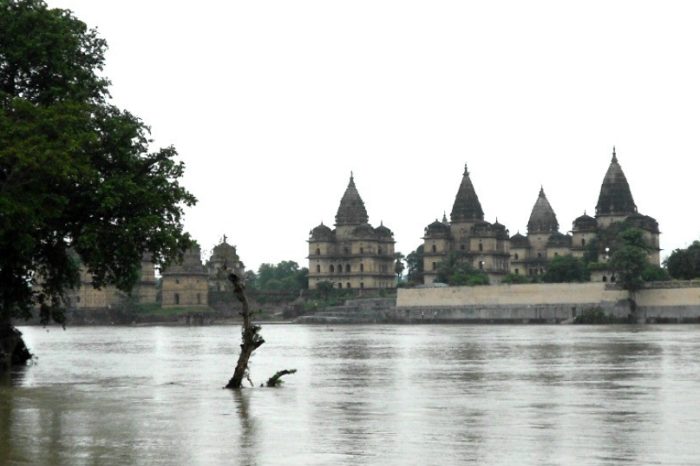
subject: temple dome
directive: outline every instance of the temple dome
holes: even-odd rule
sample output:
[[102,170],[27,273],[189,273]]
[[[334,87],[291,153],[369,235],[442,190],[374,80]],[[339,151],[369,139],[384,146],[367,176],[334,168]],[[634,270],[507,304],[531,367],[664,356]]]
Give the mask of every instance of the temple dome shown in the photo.
[[584,213],[583,215],[575,219],[573,223],[573,230],[578,231],[597,231],[597,221],[592,217]]
[[527,237],[518,232],[515,235],[510,238],[511,246],[511,248],[527,248],[530,246]]
[[601,215],[628,215],[637,212],[637,208],[634,202],[628,183],[616,156],[615,150],[613,147],[613,154],[611,162],[605,176],[602,184],[596,209],[596,216]]
[[389,228],[385,226],[384,226],[382,222],[375,230],[376,235],[379,237],[393,237],[393,233]]
[[568,235],[563,234],[559,232],[554,232],[556,233],[551,234],[547,242],[547,248],[555,247],[559,247],[570,248],[571,244],[572,237]]
[[360,225],[368,223],[368,215],[363,202],[356,188],[353,175],[351,174],[348,186],[341,200],[336,216],[336,226],[349,225]]
[[327,226],[322,223],[311,230],[310,235],[312,240],[331,240],[333,235],[332,230]]
[[446,223],[442,222],[436,220],[429,225],[425,229],[425,237],[435,238],[440,237],[446,237],[450,235],[450,227]]
[[527,226],[528,230],[528,234],[548,233],[557,232],[559,228],[558,222],[555,214],[542,188],[541,189],[536,202],[533,207],[529,221]]
[[463,176],[451,213],[451,220],[453,223],[468,222],[479,220],[483,220],[484,214],[479,200],[469,176],[469,174],[466,163]]

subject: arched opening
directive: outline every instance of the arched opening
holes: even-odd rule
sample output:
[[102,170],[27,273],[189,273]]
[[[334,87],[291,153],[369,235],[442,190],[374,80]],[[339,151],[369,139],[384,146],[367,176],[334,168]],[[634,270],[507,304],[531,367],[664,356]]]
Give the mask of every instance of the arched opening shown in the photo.
[[603,282],[607,282],[607,276],[603,275],[602,280]]
[[316,251],[316,255],[320,255],[321,254],[320,249],[321,248],[317,248]]
[[360,264],[360,272],[364,272],[364,264]]
[[178,305],[180,304],[180,296],[177,292],[174,297],[175,299],[175,304]]
[[514,255],[514,259],[517,260],[519,259],[519,256],[516,252]]
[[334,271],[335,268],[334,265],[330,265],[329,269],[330,273],[334,273],[335,269]]
[[480,252],[483,251],[483,244],[481,243],[479,243],[478,248]]
[[319,265],[317,265],[316,268],[317,273],[320,273],[321,271],[321,266]]
[[437,249],[435,244],[433,244],[432,247],[432,251],[433,253],[437,252]]
[[350,264],[346,264],[345,269],[346,273],[350,273],[351,272],[351,268]]
[[586,245],[586,241],[584,237],[583,239],[582,237],[581,242],[582,247],[584,247]]
[[342,283],[340,282],[338,282],[338,288],[341,289],[342,289]]
[[351,288],[351,283],[349,282],[346,283],[346,288]]
[[381,255],[382,253],[382,248],[380,247],[378,247],[378,255]]

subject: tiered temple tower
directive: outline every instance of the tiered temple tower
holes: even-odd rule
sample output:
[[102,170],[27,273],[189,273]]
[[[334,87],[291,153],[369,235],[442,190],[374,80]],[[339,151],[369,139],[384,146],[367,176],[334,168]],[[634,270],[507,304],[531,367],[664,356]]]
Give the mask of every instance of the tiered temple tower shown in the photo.
[[390,288],[395,286],[395,278],[393,270],[394,258],[394,240],[392,231],[382,224],[375,228],[368,222],[368,215],[351,173],[350,180],[339,206],[335,219],[335,230],[322,223],[310,231],[309,246],[309,288],[314,289],[322,282],[331,282],[335,288],[357,288],[361,289]]
[[498,283],[502,277],[508,273],[510,252],[508,230],[497,221],[493,224],[485,221],[481,205],[465,164],[463,176],[451,212],[451,223],[444,216],[442,222],[437,220],[426,227],[424,237],[424,280],[426,284],[436,282],[439,264],[450,254],[457,254],[474,267],[487,273],[491,283]]
[[527,238],[519,233],[510,238],[511,260],[511,273],[531,276],[545,274],[548,261],[557,256],[570,254],[571,246],[571,236],[562,234],[559,230],[559,224],[555,213],[544,192],[542,186],[531,213],[527,227]]

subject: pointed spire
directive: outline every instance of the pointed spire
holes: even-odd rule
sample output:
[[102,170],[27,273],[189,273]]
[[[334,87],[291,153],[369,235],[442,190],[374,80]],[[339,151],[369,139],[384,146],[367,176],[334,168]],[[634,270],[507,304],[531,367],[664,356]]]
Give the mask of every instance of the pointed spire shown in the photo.
[[363,202],[355,186],[353,173],[351,172],[349,183],[341,200],[336,216],[336,225],[358,225],[368,223],[368,216]]
[[556,216],[548,200],[547,199],[542,186],[535,204],[533,207],[530,218],[528,222],[528,234],[547,233],[557,232],[559,227]]
[[465,163],[465,169],[461,183],[452,208],[451,219],[452,223],[466,222],[484,219],[484,214],[477,195],[469,176],[467,166]]
[[444,210],[443,213],[442,223],[448,223],[447,216],[446,218],[446,213]]
[[615,148],[613,148],[613,157],[606,173],[602,184],[596,209],[596,216],[601,215],[628,215],[637,212],[637,209],[633,199],[629,185],[616,156]]

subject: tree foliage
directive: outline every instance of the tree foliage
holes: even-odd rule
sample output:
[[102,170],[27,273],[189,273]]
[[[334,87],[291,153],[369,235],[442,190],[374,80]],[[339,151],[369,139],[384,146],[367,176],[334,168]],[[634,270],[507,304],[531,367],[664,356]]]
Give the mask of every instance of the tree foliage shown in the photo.
[[700,241],[694,241],[687,249],[677,249],[672,252],[665,262],[666,267],[670,276],[676,279],[688,280],[700,277]]
[[394,254],[395,261],[394,268],[394,272],[397,276],[397,282],[400,282],[402,276],[405,269],[404,261],[405,257],[400,251]]
[[308,288],[308,269],[299,267],[297,263],[293,261],[283,261],[275,265],[267,263],[260,264],[253,287],[258,290],[263,291],[296,291]]
[[414,284],[422,284],[424,280],[423,275],[424,269],[424,263],[423,259],[424,251],[424,245],[419,245],[414,251],[408,254],[406,261],[408,269],[407,278],[407,282]]
[[616,242],[616,247],[610,259],[610,266],[617,276],[617,280],[622,286],[626,290],[633,292],[641,288],[644,282],[643,274],[648,265],[647,255],[649,248],[643,237],[643,232],[636,228],[628,228],[619,233]]
[[533,281],[525,275],[509,273],[509,274],[505,275],[501,281],[502,284],[525,284],[530,283]]
[[463,254],[452,252],[439,265],[437,271],[437,282],[446,283],[451,286],[464,286],[489,285],[489,278],[484,272],[474,269]]
[[590,280],[590,274],[583,260],[577,258],[569,255],[563,256],[556,256],[548,263],[546,272],[543,277],[544,282],[552,283],[575,282],[582,282]]
[[172,146],[149,153],[149,130],[141,120],[109,103],[108,80],[101,76],[107,43],[67,10],[50,9],[41,0],[0,0],[0,251],[0,320],[28,316],[33,305],[40,305],[42,320],[60,319],[63,290],[78,284],[78,259],[88,269],[96,286],[111,284],[127,291],[137,282],[142,254],[148,251],[159,264],[175,259],[191,242],[182,229],[181,218],[183,205],[193,205],[197,200],[178,183],[185,166],[175,160],[176,152]]

